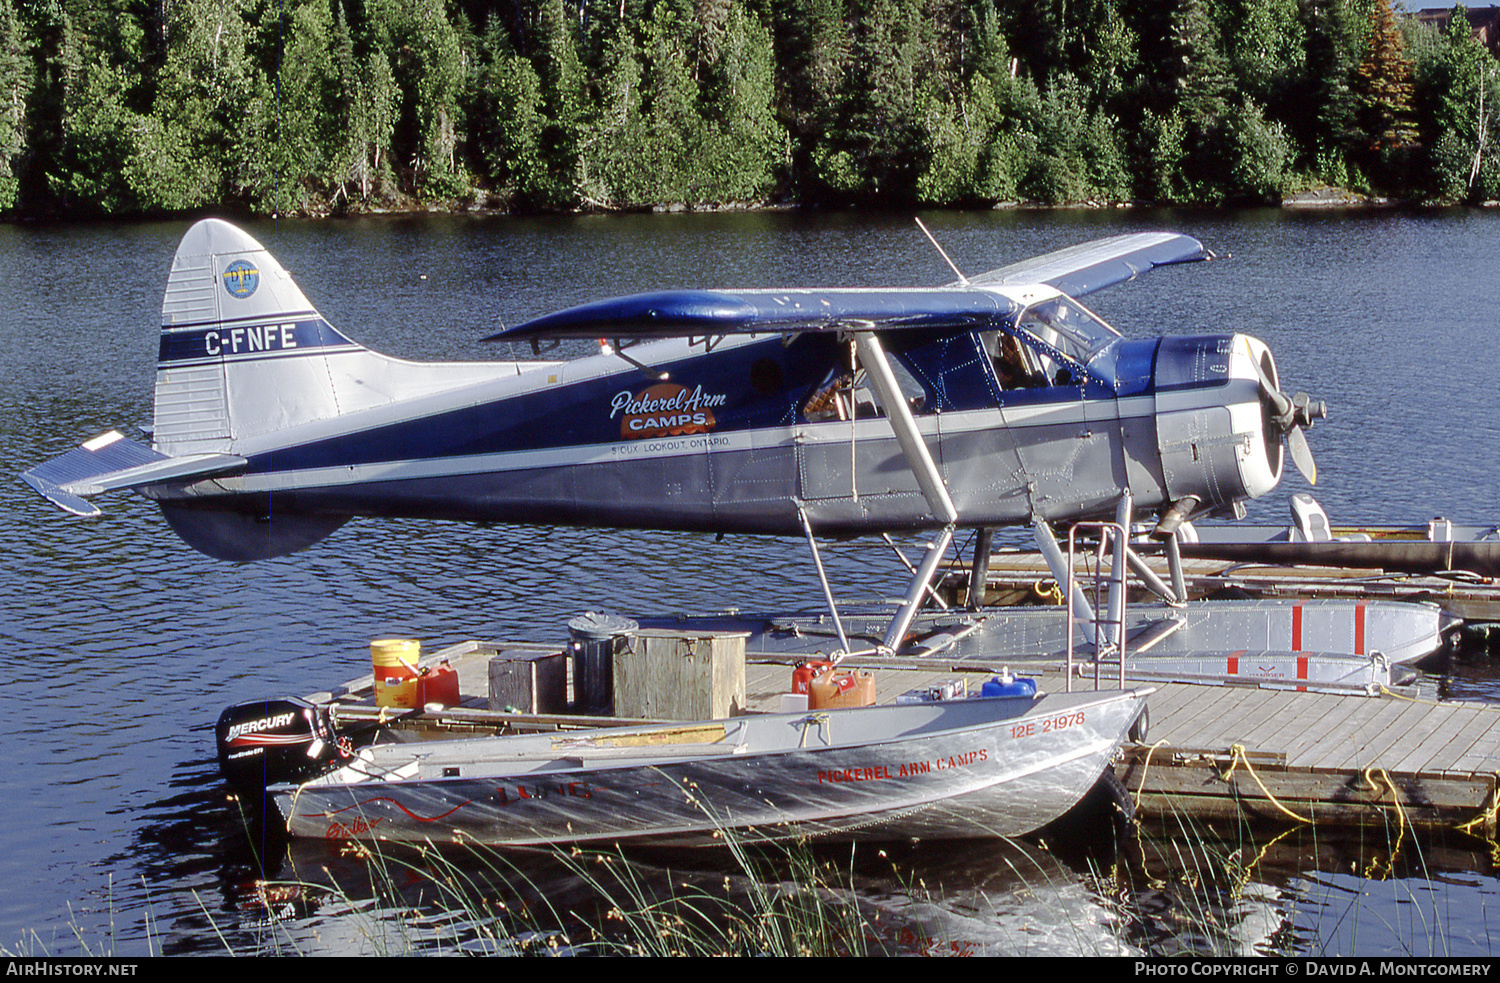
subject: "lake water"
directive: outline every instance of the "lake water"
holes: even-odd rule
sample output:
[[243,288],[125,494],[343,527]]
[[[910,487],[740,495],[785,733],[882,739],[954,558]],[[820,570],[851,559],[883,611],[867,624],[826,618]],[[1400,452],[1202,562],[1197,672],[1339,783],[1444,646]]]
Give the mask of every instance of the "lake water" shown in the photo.
[[[0,951],[28,954],[274,952],[337,954],[484,949],[486,937],[417,877],[373,878],[370,864],[319,844],[284,847],[246,837],[218,779],[211,728],[224,705],[257,697],[310,691],[368,671],[368,639],[398,633],[438,646],[470,638],[563,642],[568,618],[583,610],[642,612],[807,604],[818,595],[815,573],[801,541],[357,521],[305,553],[249,566],[210,561],[177,541],[148,501],[111,495],[99,520],[75,520],[46,504],[12,476],[105,430],[149,424],[161,293],[184,222],[66,227],[0,226],[0,482],[0,650],[11,660],[0,732],[8,766],[0,771]],[[1309,434],[1321,470],[1317,496],[1337,521],[1497,521],[1500,267],[1500,212],[1246,212],[979,212],[923,216],[956,263],[970,274],[1104,234],[1162,227],[1197,235],[1222,258],[1212,264],[1166,270],[1091,297],[1090,305],[1128,335],[1240,329],[1271,344],[1287,391],[1303,389],[1328,402],[1331,415]],[[1188,856],[1174,853],[1195,838],[1167,835],[1147,842],[1149,876],[1113,886],[1038,850],[996,843],[856,853],[841,862],[883,943],[905,951],[1059,954],[1154,951],[1489,955],[1489,915],[1500,916],[1500,887],[1487,845],[1458,834],[1392,846],[1385,836],[1260,832]],[[372,348],[415,360],[505,357],[477,341],[505,324],[602,296],[678,286],[934,285],[953,277],[909,217],[761,213],[517,219],[411,218],[251,225],[332,323]],[[631,859],[643,880],[710,885],[747,898],[753,886],[724,858],[650,855]],[[906,579],[865,543],[830,547],[831,576],[843,596],[891,595]],[[535,906],[589,906],[577,871],[529,865]],[[1500,701],[1488,663],[1474,659],[1440,670],[1448,694]],[[1250,517],[1283,522],[1288,495],[1307,486],[1293,473]],[[309,882],[266,898],[253,888],[262,851],[268,877]]]

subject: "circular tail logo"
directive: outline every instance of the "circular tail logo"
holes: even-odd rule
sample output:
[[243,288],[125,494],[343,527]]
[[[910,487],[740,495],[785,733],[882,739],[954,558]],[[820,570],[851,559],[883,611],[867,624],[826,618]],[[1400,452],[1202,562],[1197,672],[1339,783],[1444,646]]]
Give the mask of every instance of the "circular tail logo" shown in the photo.
[[259,270],[247,260],[240,259],[233,262],[226,268],[222,275],[225,288],[230,295],[240,299],[248,298],[257,289],[259,278]]

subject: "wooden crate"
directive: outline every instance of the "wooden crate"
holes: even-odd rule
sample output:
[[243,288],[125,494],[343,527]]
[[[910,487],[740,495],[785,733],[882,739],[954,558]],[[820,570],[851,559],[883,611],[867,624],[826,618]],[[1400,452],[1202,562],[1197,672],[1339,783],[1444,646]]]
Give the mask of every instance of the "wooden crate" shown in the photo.
[[489,692],[489,709],[497,711],[508,711],[526,714],[559,714],[568,712],[566,653],[557,649],[533,646],[497,647],[488,664]]
[[614,711],[617,716],[683,721],[717,719],[744,713],[746,701],[745,666],[746,633],[708,632],[685,633],[659,630],[639,630],[628,649],[615,655],[613,665],[613,689]]

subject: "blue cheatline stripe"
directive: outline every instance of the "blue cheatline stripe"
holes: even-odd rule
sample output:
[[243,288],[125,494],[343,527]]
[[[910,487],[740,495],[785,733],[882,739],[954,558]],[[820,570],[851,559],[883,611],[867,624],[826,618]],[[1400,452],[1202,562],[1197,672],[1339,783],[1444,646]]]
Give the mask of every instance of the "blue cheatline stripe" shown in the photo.
[[331,350],[358,350],[359,346],[335,330],[321,317],[301,320],[261,318],[251,322],[215,322],[207,326],[162,331],[158,359],[159,364],[190,364],[195,362],[290,356],[302,354],[321,354]]

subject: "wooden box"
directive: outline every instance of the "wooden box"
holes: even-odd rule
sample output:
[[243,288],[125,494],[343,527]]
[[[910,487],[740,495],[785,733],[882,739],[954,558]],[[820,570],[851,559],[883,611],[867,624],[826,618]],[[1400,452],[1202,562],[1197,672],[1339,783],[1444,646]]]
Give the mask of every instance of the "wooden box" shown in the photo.
[[497,649],[488,662],[489,685],[489,708],[494,711],[533,714],[567,713],[568,707],[566,655],[562,650],[543,646],[504,646]]
[[746,697],[745,670],[746,633],[704,631],[687,634],[662,630],[639,630],[628,650],[615,655],[613,666],[614,714],[624,717],[687,721],[717,719],[744,713]]

